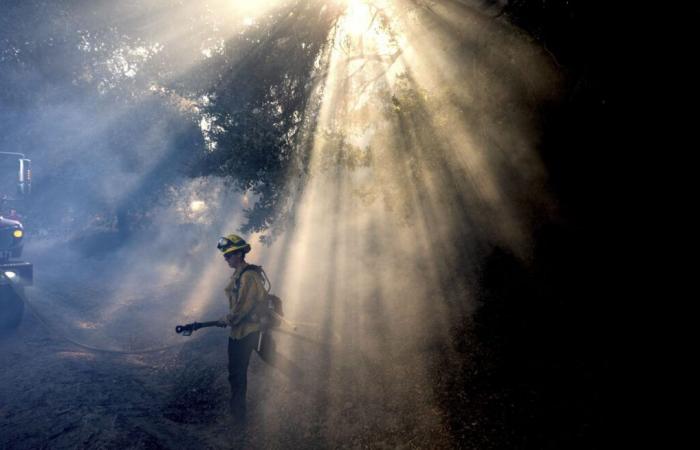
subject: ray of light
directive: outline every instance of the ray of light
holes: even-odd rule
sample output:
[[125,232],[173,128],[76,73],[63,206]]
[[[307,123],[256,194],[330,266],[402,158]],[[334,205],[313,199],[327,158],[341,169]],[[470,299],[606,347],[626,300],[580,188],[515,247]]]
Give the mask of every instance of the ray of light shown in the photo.
[[[318,114],[309,114],[315,121],[309,160],[309,179],[299,197],[294,224],[270,249],[255,245],[249,261],[265,265],[277,292],[284,299],[287,318],[305,324],[300,327],[316,344],[278,335],[280,352],[304,367],[303,391],[280,391],[264,405],[267,430],[314,426],[294,419],[295,410],[307,410],[330,448],[371,429],[400,430],[407,425],[424,435],[445,435],[434,386],[435,359],[451,350],[450,326],[465,321],[474,307],[469,277],[476,270],[481,242],[497,242],[520,252],[527,248],[526,207],[518,203],[532,189],[538,194],[544,173],[535,155],[527,118],[529,97],[540,97],[543,89],[533,72],[540,73],[534,51],[518,58],[513,55],[528,48],[509,30],[491,23],[467,9],[454,6],[417,8],[413,2],[348,0],[346,12],[332,31],[318,69],[321,81],[311,104],[320,103]],[[199,258],[198,276],[171,310],[193,319],[213,309],[224,299],[219,290],[228,272],[219,254]],[[171,24],[152,39],[165,46],[174,45],[188,34],[188,20],[201,6],[196,2],[162,15]],[[207,3],[239,18],[222,35],[255,24],[256,16],[269,10],[247,9],[251,2]],[[167,261],[156,269],[160,283],[178,273],[178,267]],[[224,214],[221,233],[226,235],[239,218]],[[128,286],[139,282],[136,273],[126,275]],[[117,304],[106,313],[117,316]],[[121,195],[131,192],[127,185]]]
[[[433,389],[435,359],[451,350],[449,327],[466,319],[474,307],[469,277],[477,270],[481,242],[495,240],[515,250],[526,248],[527,224],[520,220],[524,209],[511,197],[514,189],[528,190],[541,176],[525,119],[520,123],[499,123],[493,112],[501,108],[513,108],[508,118],[519,119],[527,112],[527,95],[541,95],[536,85],[527,92],[511,92],[509,79],[520,68],[507,67],[508,55],[519,42],[508,30],[480,23],[485,20],[461,10],[461,21],[480,28],[462,34],[443,29],[425,30],[425,24],[446,13],[427,9],[408,14],[409,2],[364,2],[351,0],[334,33],[323,85],[317,91],[321,104],[310,157],[310,179],[299,202],[295,225],[283,242],[295,244],[285,252],[272,250],[276,257],[287,258],[275,266],[286,273],[281,289],[290,318],[317,324],[324,346],[313,350],[283,338],[281,347],[305,365],[316,392],[312,401],[292,395],[269,399],[267,419],[270,430],[285,427],[275,419],[286,404],[313,406],[328,444],[343,442],[359,431],[351,427],[333,427],[339,423],[358,423],[360,429],[394,429],[390,417],[412,425],[425,434],[445,435]],[[492,33],[482,37],[496,47],[494,56],[477,54],[485,49],[473,39],[483,30]],[[452,53],[460,47],[474,50],[474,59],[465,63]],[[361,402],[363,415],[353,415],[343,405]],[[528,71],[539,70],[536,63],[529,61]],[[490,139],[500,133],[507,135],[503,140]],[[484,88],[494,97],[485,100]],[[489,69],[488,77],[478,74]]]

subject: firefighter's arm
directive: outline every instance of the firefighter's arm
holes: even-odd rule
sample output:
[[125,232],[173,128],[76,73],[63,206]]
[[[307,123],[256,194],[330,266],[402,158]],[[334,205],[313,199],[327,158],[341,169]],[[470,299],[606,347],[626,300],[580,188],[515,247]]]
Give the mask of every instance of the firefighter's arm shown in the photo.
[[265,291],[258,274],[247,272],[242,275],[240,282],[240,286],[239,297],[240,301],[238,306],[232,313],[227,316],[227,320],[230,325],[235,326],[245,319],[264,299],[265,295]]

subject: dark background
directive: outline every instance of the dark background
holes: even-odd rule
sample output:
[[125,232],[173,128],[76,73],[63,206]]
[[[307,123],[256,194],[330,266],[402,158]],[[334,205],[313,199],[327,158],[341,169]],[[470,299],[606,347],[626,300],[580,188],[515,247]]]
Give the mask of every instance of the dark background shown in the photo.
[[[565,212],[562,222],[541,224],[538,234],[534,265],[526,269],[506,253],[495,248],[482,275],[486,288],[483,305],[477,314],[477,332],[489,346],[484,358],[493,364],[491,376],[484,375],[484,388],[504,393],[520,406],[509,409],[505,419],[514,425],[517,444],[531,448],[595,448],[614,447],[630,437],[618,441],[630,417],[628,393],[634,378],[624,378],[619,370],[634,350],[622,344],[622,336],[629,332],[635,306],[629,305],[630,286],[621,287],[626,273],[635,265],[627,243],[637,225],[630,225],[627,215],[634,207],[634,193],[628,193],[639,155],[638,130],[631,132],[630,126],[641,113],[634,110],[640,99],[633,94],[639,80],[632,73],[644,41],[638,12],[609,2],[567,1],[511,1],[499,12],[530,33],[549,51],[567,80],[563,101],[544,112],[542,156],[550,173],[550,182]],[[637,400],[645,394],[635,390]]]

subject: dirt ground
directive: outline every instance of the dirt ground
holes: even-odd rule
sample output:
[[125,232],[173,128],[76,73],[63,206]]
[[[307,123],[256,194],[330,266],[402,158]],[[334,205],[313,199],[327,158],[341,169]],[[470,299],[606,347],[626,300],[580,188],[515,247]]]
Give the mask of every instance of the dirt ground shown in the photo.
[[[599,410],[587,360],[570,351],[572,339],[552,342],[551,335],[569,336],[554,326],[553,313],[531,312],[522,301],[530,275],[524,276],[503,257],[490,264],[499,276],[484,285],[491,305],[473,321],[453,316],[444,338],[401,322],[417,323],[410,308],[394,313],[392,324],[408,333],[394,333],[381,326],[385,319],[376,303],[355,304],[338,327],[327,327],[326,334],[302,327],[296,335],[274,332],[279,357],[277,367],[270,366],[254,354],[249,368],[247,430],[243,433],[231,427],[228,414],[227,331],[215,327],[198,331],[190,337],[176,336],[173,325],[194,320],[212,320],[225,306],[217,301],[200,311],[187,306],[187,287],[197,283],[176,277],[167,285],[150,285],[141,278],[128,279],[115,269],[116,257],[51,260],[49,250],[27,255],[36,265],[36,286],[26,289],[30,304],[18,329],[0,338],[0,449],[127,448],[280,448],[462,448],[469,449],[524,448],[598,448],[590,438]],[[350,320],[357,311],[363,312],[360,320]],[[84,348],[69,341],[85,344],[95,349]]]
[[[0,374],[0,448],[17,449],[62,448],[179,448],[195,446],[199,448],[295,448],[326,447],[365,448],[451,448],[449,435],[439,422],[439,412],[420,423],[401,423],[401,418],[408,415],[399,412],[387,421],[391,408],[402,408],[399,400],[375,406],[353,403],[351,392],[328,400],[328,411],[318,411],[319,399],[311,386],[294,387],[281,375],[254,356],[249,373],[249,426],[246,436],[236,435],[228,424],[225,334],[214,329],[180,347],[142,355],[118,355],[85,350],[65,341],[48,330],[28,311],[18,331],[0,340],[0,364],[4,369]],[[268,403],[285,406],[272,413],[264,407]],[[430,434],[431,429],[443,429],[442,435]],[[275,401],[275,397],[287,397],[283,402]],[[373,421],[373,415],[384,416]]]
[[[336,348],[332,354],[324,346],[275,333],[281,358],[302,375],[291,375],[289,370],[270,367],[254,354],[249,370],[248,401],[249,426],[243,435],[230,426],[227,410],[229,395],[227,376],[227,332],[218,328],[200,330],[188,339],[174,334],[175,319],[144,309],[143,303],[158,305],[180,287],[143,287],[122,304],[108,299],[116,287],[97,277],[109,262],[98,260],[89,262],[96,275],[74,279],[64,274],[77,273],[68,261],[57,271],[48,270],[51,263],[36,255],[37,272],[41,274],[34,287],[27,289],[29,304],[19,329],[0,337],[0,449],[85,448],[331,448],[451,448],[458,446],[449,428],[447,413],[439,407],[426,364],[418,364],[409,347],[393,346],[393,355],[382,354],[382,350],[361,352],[354,349],[351,341],[344,350]],[[79,347],[65,338],[109,351],[97,351]],[[138,354],[138,350],[163,346],[165,350]],[[433,353],[430,342],[426,342],[422,351]],[[135,355],[109,352],[136,350]],[[284,357],[294,354],[293,362]]]

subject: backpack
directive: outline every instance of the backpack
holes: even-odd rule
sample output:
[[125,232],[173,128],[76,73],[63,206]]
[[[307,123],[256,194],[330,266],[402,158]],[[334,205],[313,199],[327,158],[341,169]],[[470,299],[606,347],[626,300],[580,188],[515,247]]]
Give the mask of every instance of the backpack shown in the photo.
[[269,328],[275,328],[280,326],[283,314],[282,300],[277,296],[270,293],[271,289],[271,283],[265,272],[261,266],[249,264],[241,272],[236,278],[235,283],[235,290],[238,291],[240,287],[240,280],[244,273],[249,270],[253,270],[259,273],[262,277],[264,281],[264,286],[266,293],[266,298],[264,304],[257,308],[251,313],[258,316],[260,321],[266,324],[265,326]]

